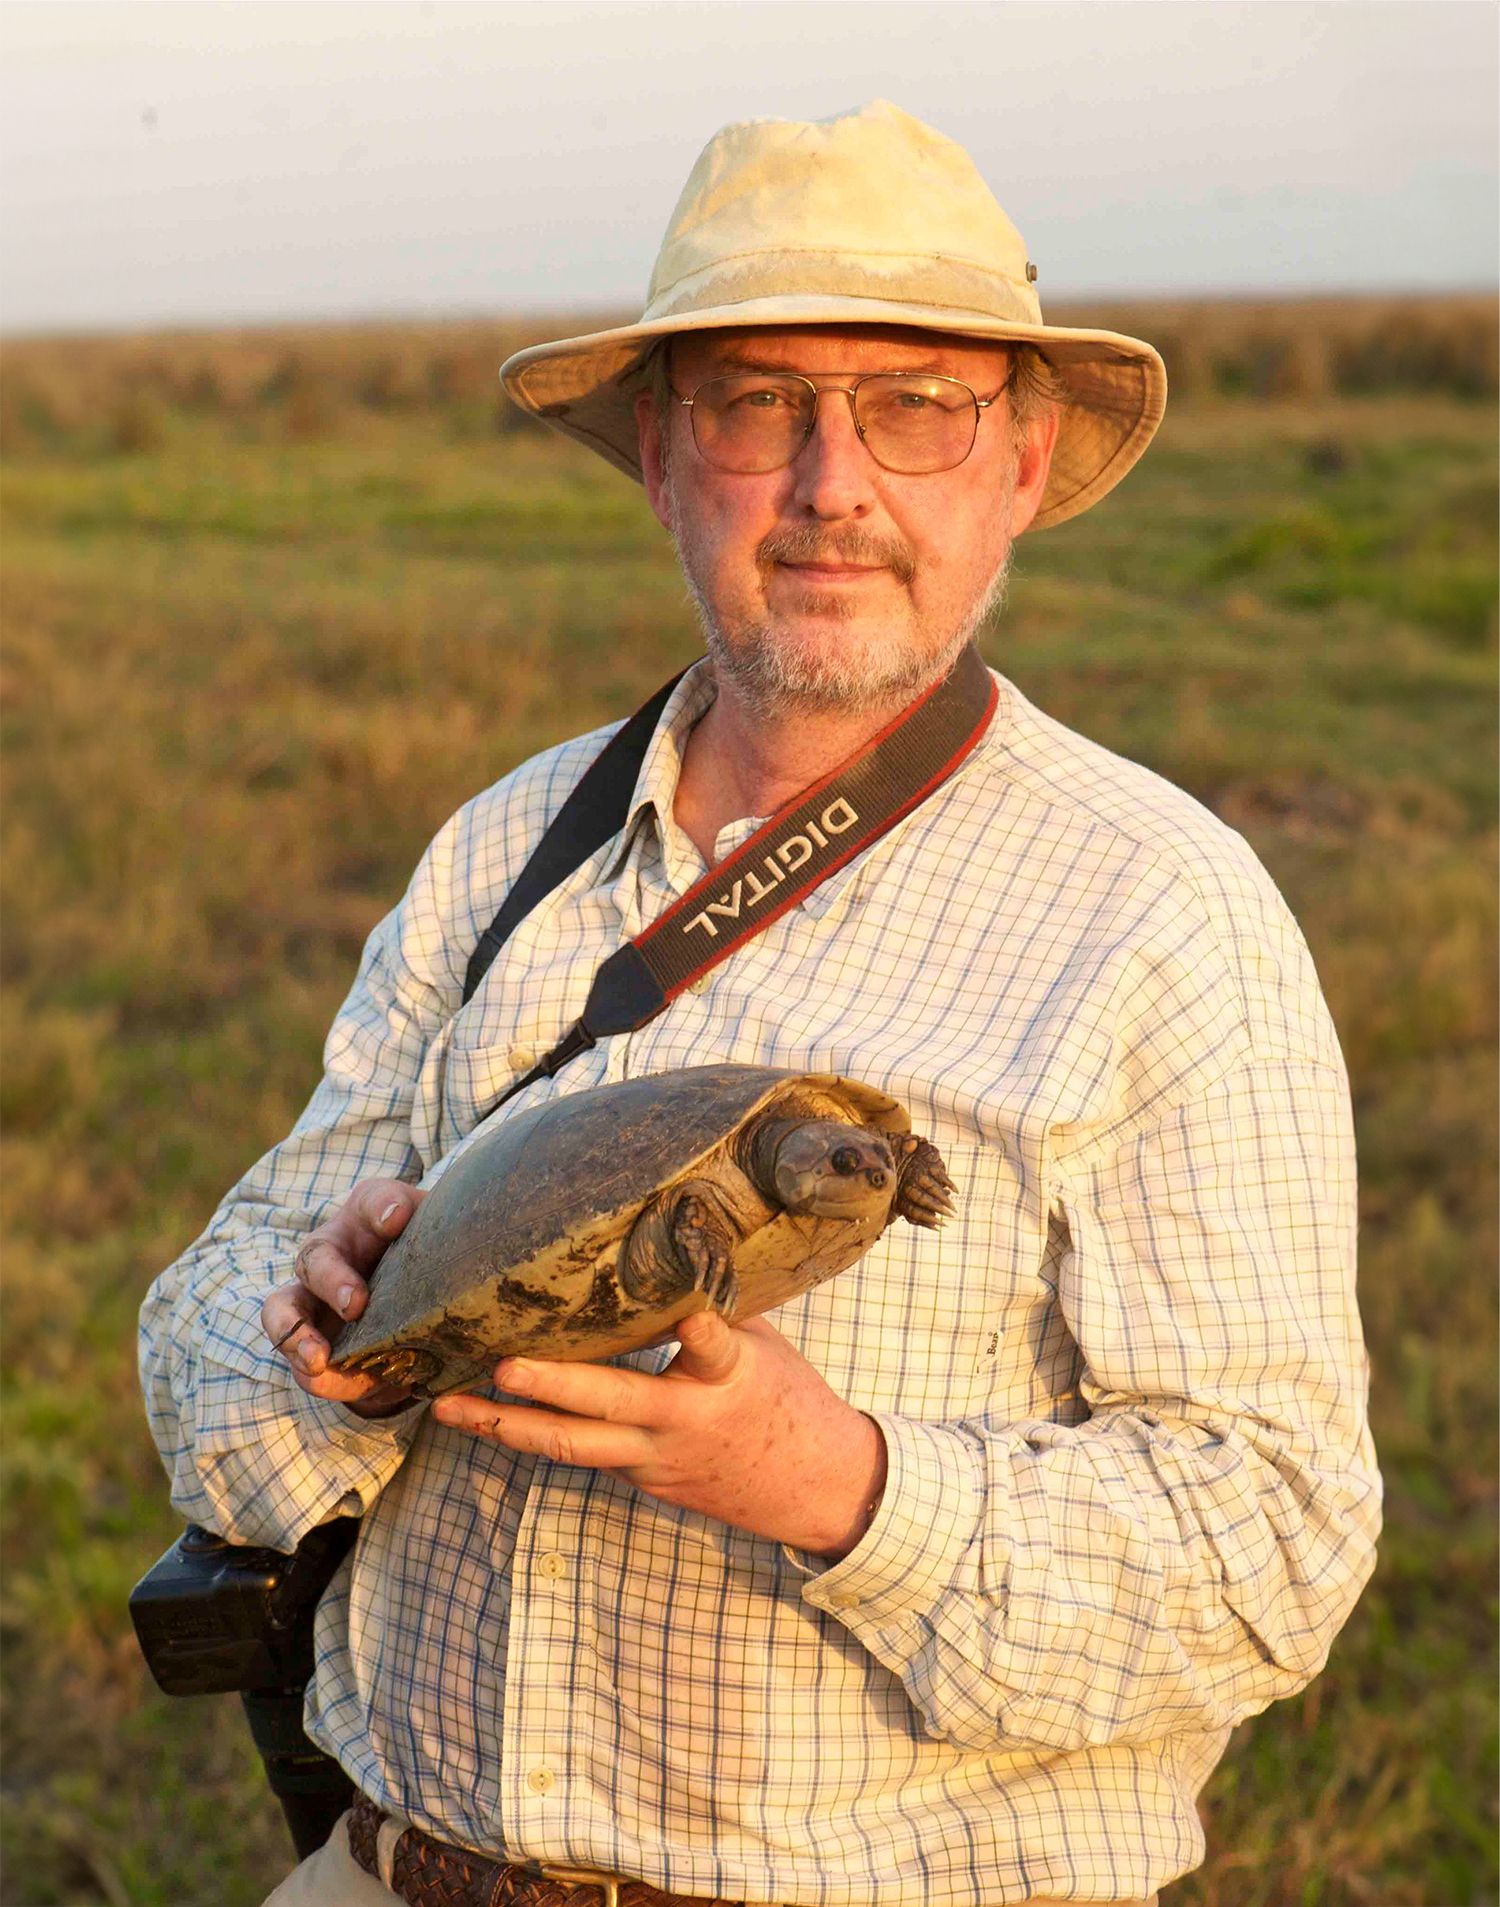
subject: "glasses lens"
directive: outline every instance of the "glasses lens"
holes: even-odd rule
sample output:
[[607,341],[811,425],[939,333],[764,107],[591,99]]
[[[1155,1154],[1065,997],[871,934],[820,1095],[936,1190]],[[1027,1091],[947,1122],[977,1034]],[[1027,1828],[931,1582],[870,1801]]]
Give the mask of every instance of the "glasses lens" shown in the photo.
[[968,456],[976,435],[978,412],[974,393],[963,383],[945,377],[922,374],[883,374],[860,379],[855,395],[856,414],[867,446],[878,462],[891,471],[910,474],[929,473],[956,466]]
[[791,462],[806,439],[814,398],[813,389],[799,377],[768,374],[736,374],[709,380],[693,393],[691,416],[694,439],[701,456],[721,469],[744,474],[774,470]]

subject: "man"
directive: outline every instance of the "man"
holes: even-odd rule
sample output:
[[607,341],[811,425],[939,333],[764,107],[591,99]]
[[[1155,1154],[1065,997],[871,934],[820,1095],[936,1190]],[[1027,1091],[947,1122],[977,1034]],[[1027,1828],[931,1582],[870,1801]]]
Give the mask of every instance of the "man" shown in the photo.
[[1203,1856],[1194,1800],[1236,1724],[1312,1678],[1371,1569],[1380,1508],[1353,1285],[1352,1147],[1344,1069],[1304,944],[1249,849],[1183,794],[1048,720],[1007,683],[980,745],[913,811],[639,1031],[603,1041],[493,1116],[605,1082],[718,1060],[847,1073],[891,1091],[939,1146],[960,1189],[958,1220],[938,1239],[895,1228],[851,1271],[755,1322],[688,1317],[675,1345],[594,1367],[504,1361],[489,1392],[432,1404],[327,1369],[332,1323],[363,1308],[365,1274],[492,1103],[576,1017],[597,968],[802,788],[824,776],[949,670],[997,594],[1015,536],[1088,508],[1145,449],[1165,394],[1159,359],[1137,340],[1043,325],[1022,243],[958,147],[881,103],[819,125],[749,122],[711,141],[674,213],[642,324],[519,354],[504,371],[513,396],[633,473],[675,541],[710,651],[666,702],[622,831],[529,914],[461,1010],[466,961],[545,826],[605,739],[589,735],[527,763],[454,817],[376,933],[326,1047],[326,1077],[294,1132],[232,1191],[202,1239],[155,1285],[144,1314],[143,1378],[179,1508],[236,1540],[288,1546],[341,1509],[364,1511],[360,1545],[321,1605],[308,1723],[367,1799],[273,1901],[413,1901],[462,1871],[450,1899],[601,1902],[623,1878],[691,1898],[819,1904],[1143,1902]]

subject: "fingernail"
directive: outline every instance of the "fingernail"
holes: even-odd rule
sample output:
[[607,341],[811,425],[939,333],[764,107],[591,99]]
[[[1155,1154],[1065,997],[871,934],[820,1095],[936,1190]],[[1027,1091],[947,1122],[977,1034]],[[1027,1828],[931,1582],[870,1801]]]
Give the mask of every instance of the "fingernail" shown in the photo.
[[348,1317],[356,1294],[354,1286],[347,1284],[339,1288],[337,1295],[337,1308],[342,1316]]
[[392,1219],[401,1209],[399,1201],[393,1201],[378,1215],[377,1224],[382,1227],[387,1226]]
[[507,1360],[499,1374],[502,1387],[518,1394],[523,1394],[533,1387],[534,1366],[522,1360]]

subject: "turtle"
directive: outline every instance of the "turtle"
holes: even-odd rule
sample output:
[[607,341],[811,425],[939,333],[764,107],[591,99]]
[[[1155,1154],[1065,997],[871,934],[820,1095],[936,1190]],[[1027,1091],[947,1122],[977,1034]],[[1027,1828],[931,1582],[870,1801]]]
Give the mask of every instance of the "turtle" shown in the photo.
[[377,1265],[364,1314],[342,1327],[333,1347],[333,1369],[368,1374],[428,1397],[481,1381],[506,1354],[598,1362],[666,1339],[683,1316],[712,1306],[732,1322],[770,1309],[851,1266],[896,1218],[934,1229],[952,1214],[954,1189],[935,1145],[913,1134],[904,1107],[872,1086],[840,1076],[725,1063],[644,1076],[563,1095],[483,1129],[459,1153]]

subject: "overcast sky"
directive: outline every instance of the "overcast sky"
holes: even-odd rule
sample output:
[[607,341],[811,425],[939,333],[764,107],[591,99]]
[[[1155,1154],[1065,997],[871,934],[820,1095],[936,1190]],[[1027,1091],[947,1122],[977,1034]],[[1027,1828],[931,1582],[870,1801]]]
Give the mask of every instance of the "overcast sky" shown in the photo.
[[638,309],[666,218],[699,148],[721,123],[747,117],[820,118],[883,95],[966,144],[1040,265],[1042,294],[1484,287],[1497,276],[1497,7],[1488,0],[995,0],[985,4],[803,0],[494,3],[486,0],[8,0],[0,9],[0,156],[4,217],[0,323],[13,330],[400,314]]

